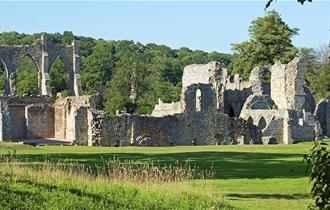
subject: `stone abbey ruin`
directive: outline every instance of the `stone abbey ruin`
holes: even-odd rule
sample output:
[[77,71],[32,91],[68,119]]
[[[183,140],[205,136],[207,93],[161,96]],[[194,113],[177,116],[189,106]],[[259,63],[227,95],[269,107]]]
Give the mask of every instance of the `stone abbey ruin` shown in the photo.
[[[227,70],[218,62],[212,62],[202,65],[196,64],[185,66],[183,74],[180,101],[169,103],[163,103],[160,99],[150,116],[142,116],[126,114],[108,115],[101,110],[101,101],[98,96],[83,96],[80,81],[80,49],[74,41],[70,47],[64,47],[47,41],[44,35],[40,40],[33,45],[25,46],[0,46],[0,60],[5,68],[6,72],[5,96],[0,96],[0,141],[18,141],[26,139],[50,139],[67,140],[77,145],[102,146],[142,145],[149,146],[194,145],[239,144],[290,144],[301,141],[311,140],[320,136],[330,136],[330,99],[323,99],[317,105],[310,91],[304,86],[305,63],[297,57],[288,64],[276,63],[270,67],[271,77],[271,84],[263,83],[266,67],[257,67],[252,70],[249,81],[242,81],[239,75],[230,76]],[[16,96],[16,73],[20,60],[26,55],[30,56],[35,62],[38,68],[38,84],[39,94],[34,96]],[[51,95],[49,71],[50,67],[58,56],[62,59],[67,69],[68,75],[68,97],[56,96]]]

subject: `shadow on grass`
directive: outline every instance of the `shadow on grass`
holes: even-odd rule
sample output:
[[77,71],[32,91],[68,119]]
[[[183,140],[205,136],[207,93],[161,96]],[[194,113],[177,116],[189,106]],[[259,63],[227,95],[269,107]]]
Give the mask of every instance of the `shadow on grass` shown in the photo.
[[90,198],[91,198],[96,201],[101,201],[99,200],[105,199],[101,196],[96,194],[85,192],[79,189],[75,188],[70,188],[60,187],[54,184],[45,183],[41,183],[37,181],[28,179],[20,179],[16,180],[16,183],[20,183],[29,185],[35,187],[39,188],[37,189],[42,189],[42,188],[48,191],[48,192],[57,191],[65,191],[70,192],[70,193],[75,195],[76,196],[82,197],[84,196]]
[[260,199],[286,199],[290,200],[299,199],[307,199],[311,198],[310,194],[308,193],[304,193],[306,194],[291,194],[293,195],[285,194],[227,194],[225,195],[231,199],[232,198],[234,198],[234,199],[231,200],[236,200],[235,198],[239,198]]
[[191,166],[196,166],[203,170],[213,168],[216,173],[216,178],[226,179],[259,178],[263,179],[268,178],[297,178],[306,176],[304,163],[302,162],[303,154],[284,154],[262,153],[239,152],[213,151],[208,152],[199,152],[179,153],[157,154],[131,153],[67,153],[42,155],[38,154],[22,155],[18,155],[18,157],[30,161],[42,162],[46,159],[52,161],[57,161],[70,160],[91,167],[101,166],[115,157],[122,160],[147,161],[159,162],[160,165],[173,164],[177,161],[184,162],[188,160],[191,162]]

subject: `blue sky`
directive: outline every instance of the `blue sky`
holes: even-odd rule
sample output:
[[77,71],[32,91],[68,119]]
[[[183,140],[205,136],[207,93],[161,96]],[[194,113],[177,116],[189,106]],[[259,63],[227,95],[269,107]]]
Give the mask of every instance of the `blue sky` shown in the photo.
[[[27,33],[42,32],[56,32],[71,31],[75,34],[110,40],[118,40],[127,39],[141,42],[145,44],[150,43],[164,44],[174,48],[186,47],[208,51],[231,52],[231,44],[249,39],[248,28],[252,20],[265,14],[264,7],[267,0],[251,1],[211,1],[207,2],[195,1],[161,1],[138,1],[124,2],[102,1],[98,2],[82,1],[65,2],[61,1],[40,1],[30,2],[26,1],[20,2],[0,0],[0,31],[15,31]],[[330,42],[330,1],[315,1],[301,5],[294,0],[290,1],[284,1],[278,0],[272,4],[271,8],[277,10],[288,25],[300,29],[299,36],[294,38],[294,44],[298,47],[311,47],[315,48]]]

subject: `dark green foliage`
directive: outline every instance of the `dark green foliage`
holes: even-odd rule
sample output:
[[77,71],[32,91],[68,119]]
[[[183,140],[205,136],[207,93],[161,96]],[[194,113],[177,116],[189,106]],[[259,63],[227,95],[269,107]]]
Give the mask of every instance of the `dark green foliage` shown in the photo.
[[97,42],[93,49],[93,53],[89,56],[83,59],[83,70],[81,74],[82,85],[85,92],[90,94],[98,92],[103,92],[106,87],[107,82],[111,79],[112,75],[115,65],[115,45],[111,42],[101,41],[97,41]]
[[53,95],[55,95],[59,92],[65,91],[67,89],[68,75],[67,70],[63,61],[59,58],[57,58],[52,65],[49,72],[50,76],[51,83],[51,87]]
[[282,19],[276,11],[269,11],[266,16],[258,18],[252,22],[249,28],[249,32],[251,39],[237,44],[233,44],[233,50],[236,55],[233,64],[233,69],[235,73],[239,73],[245,79],[247,79],[252,69],[257,66],[264,66],[274,64],[275,61],[279,61],[283,63],[287,63],[293,59],[297,52],[297,49],[293,46],[291,38],[295,35],[297,35],[298,29],[291,29]]
[[31,57],[27,56],[25,56],[21,61],[18,68],[17,75],[17,85],[16,83],[17,91],[17,95],[22,95],[27,94],[29,95],[38,93],[38,69],[35,63]]
[[310,180],[313,184],[311,191],[314,202],[311,206],[312,209],[317,209],[326,210],[330,209],[330,153],[326,143],[320,140],[316,140],[310,155],[305,155],[304,159],[307,164],[307,171],[309,175]]
[[[149,114],[160,97],[165,102],[179,101],[181,87],[181,80],[184,66],[194,63],[206,63],[212,60],[216,60],[223,62],[224,66],[230,63],[231,59],[230,55],[214,52],[209,54],[202,51],[192,51],[187,48],[182,48],[178,50],[174,50],[164,45],[148,44],[144,46],[140,43],[135,43],[131,41],[110,41],[114,46],[114,52],[115,62],[113,70],[113,74],[111,78],[105,95],[106,103],[105,109],[109,113],[114,114],[116,110],[124,111],[137,114]],[[136,91],[136,97],[134,100],[130,97],[132,86]],[[95,55],[95,51],[91,56]],[[108,44],[109,42],[102,41]]]
[[[297,2],[303,5],[306,1],[311,2],[313,1],[311,0],[297,0]],[[271,4],[274,0],[268,0],[267,5],[266,3],[265,9],[267,9]]]
[[299,53],[302,58],[307,62],[307,66],[305,78],[305,82],[306,86],[310,89],[316,100],[318,101],[322,98],[330,98],[330,56],[329,58],[330,52],[330,45],[325,47],[317,50],[315,50],[308,48],[302,48]]

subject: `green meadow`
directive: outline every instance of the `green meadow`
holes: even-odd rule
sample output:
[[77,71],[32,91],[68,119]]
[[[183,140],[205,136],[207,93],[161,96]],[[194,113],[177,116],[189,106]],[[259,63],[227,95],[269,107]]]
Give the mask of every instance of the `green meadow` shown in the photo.
[[[303,155],[309,153],[312,146],[311,142],[289,145],[242,145],[208,146],[156,147],[95,147],[73,146],[43,146],[35,147],[5,143],[0,143],[0,153],[3,157],[0,169],[0,209],[273,209],[307,209],[311,201],[310,191],[311,185],[305,172],[306,167],[303,161]],[[215,174],[212,179],[204,178],[179,181],[158,182],[153,180],[149,182],[132,180],[108,180],[106,176],[97,174],[97,168],[102,168],[107,162],[115,159],[125,162],[136,163],[152,163],[162,167],[188,162],[190,167],[200,171],[213,171]],[[85,168],[90,168],[89,172],[77,172],[73,169],[69,172],[56,168],[41,166],[50,163],[64,162],[66,161]],[[142,172],[138,176],[149,176]],[[36,167],[39,163],[40,167]]]

